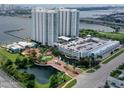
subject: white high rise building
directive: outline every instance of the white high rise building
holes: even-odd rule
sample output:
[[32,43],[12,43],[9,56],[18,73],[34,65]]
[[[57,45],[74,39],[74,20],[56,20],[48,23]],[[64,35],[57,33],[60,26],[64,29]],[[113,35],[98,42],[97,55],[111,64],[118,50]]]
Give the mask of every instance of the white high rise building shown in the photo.
[[48,13],[47,17],[48,16],[47,26],[48,24],[48,30],[47,35],[48,33],[47,37],[48,35],[47,39],[48,37],[48,45],[53,45],[53,43],[57,41],[58,37],[58,15],[56,11],[54,10],[49,10]]
[[75,9],[66,9],[62,8],[50,10],[51,9],[39,8],[36,8],[32,9],[32,15],[33,27],[32,36],[32,40],[34,40],[38,42],[40,42],[44,45],[46,45],[46,44],[50,46],[52,46],[54,42],[56,42],[58,38],[58,36],[64,36],[77,37],[79,34],[79,11]]
[[60,8],[58,9],[59,17],[59,34],[60,36],[64,36],[77,37],[79,34],[79,11],[75,9],[70,9]]
[[58,35],[58,28],[57,24],[58,26],[57,19],[58,19],[57,12],[54,10],[50,10],[42,8],[34,8],[36,9],[32,9],[32,15],[33,27],[32,36],[32,40],[34,40],[38,42],[40,42],[44,45],[46,45],[46,44],[50,46],[52,46],[53,43],[57,41]]

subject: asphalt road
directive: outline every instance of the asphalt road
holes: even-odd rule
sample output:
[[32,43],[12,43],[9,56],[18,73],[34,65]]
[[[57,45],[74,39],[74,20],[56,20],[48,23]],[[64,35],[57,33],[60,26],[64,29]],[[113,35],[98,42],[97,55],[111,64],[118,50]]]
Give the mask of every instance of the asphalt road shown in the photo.
[[6,73],[1,70],[0,71],[0,88],[20,88],[20,86],[18,82],[9,77]]
[[95,72],[93,73],[87,73],[83,74],[83,73],[76,77],[77,81],[77,84],[73,87],[76,88],[97,88],[103,86],[104,86],[105,83],[107,78],[110,74],[111,71],[115,69],[120,65],[123,63],[124,63],[124,53],[120,55],[108,63],[103,65],[102,66],[102,67]]

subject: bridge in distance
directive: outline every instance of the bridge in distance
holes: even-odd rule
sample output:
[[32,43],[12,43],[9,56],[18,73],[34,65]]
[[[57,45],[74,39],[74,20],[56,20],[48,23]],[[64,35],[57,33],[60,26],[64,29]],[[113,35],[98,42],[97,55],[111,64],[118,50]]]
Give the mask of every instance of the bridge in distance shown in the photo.
[[80,18],[80,22],[83,22],[97,24],[102,25],[109,26],[113,28],[118,28],[116,27],[124,28],[124,24],[122,23],[118,23],[107,21],[100,20],[95,18]]

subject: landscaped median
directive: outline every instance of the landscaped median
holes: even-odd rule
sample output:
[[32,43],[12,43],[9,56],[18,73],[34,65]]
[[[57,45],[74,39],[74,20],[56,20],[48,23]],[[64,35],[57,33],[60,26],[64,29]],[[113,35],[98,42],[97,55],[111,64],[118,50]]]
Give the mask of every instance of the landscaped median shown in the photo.
[[113,59],[118,56],[124,52],[124,48],[122,48],[116,52],[103,60],[102,63],[105,64],[109,62]]
[[77,80],[76,79],[72,79],[66,83],[62,88],[70,88],[74,86],[77,82]]

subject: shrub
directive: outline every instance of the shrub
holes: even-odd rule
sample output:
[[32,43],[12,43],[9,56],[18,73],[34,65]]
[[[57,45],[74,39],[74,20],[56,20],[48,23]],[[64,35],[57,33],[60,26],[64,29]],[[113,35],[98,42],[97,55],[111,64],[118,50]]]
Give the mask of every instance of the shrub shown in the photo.
[[124,64],[123,64],[119,66],[118,69],[124,70]]
[[88,73],[92,73],[96,71],[93,69],[91,69],[86,72]]
[[77,80],[75,79],[73,80],[64,87],[66,88],[70,88],[74,86],[77,82]]
[[98,69],[102,66],[99,65],[97,65],[93,68],[97,70]]
[[118,78],[118,77],[122,72],[118,70],[115,70],[111,72],[110,75],[111,76],[113,77]]

